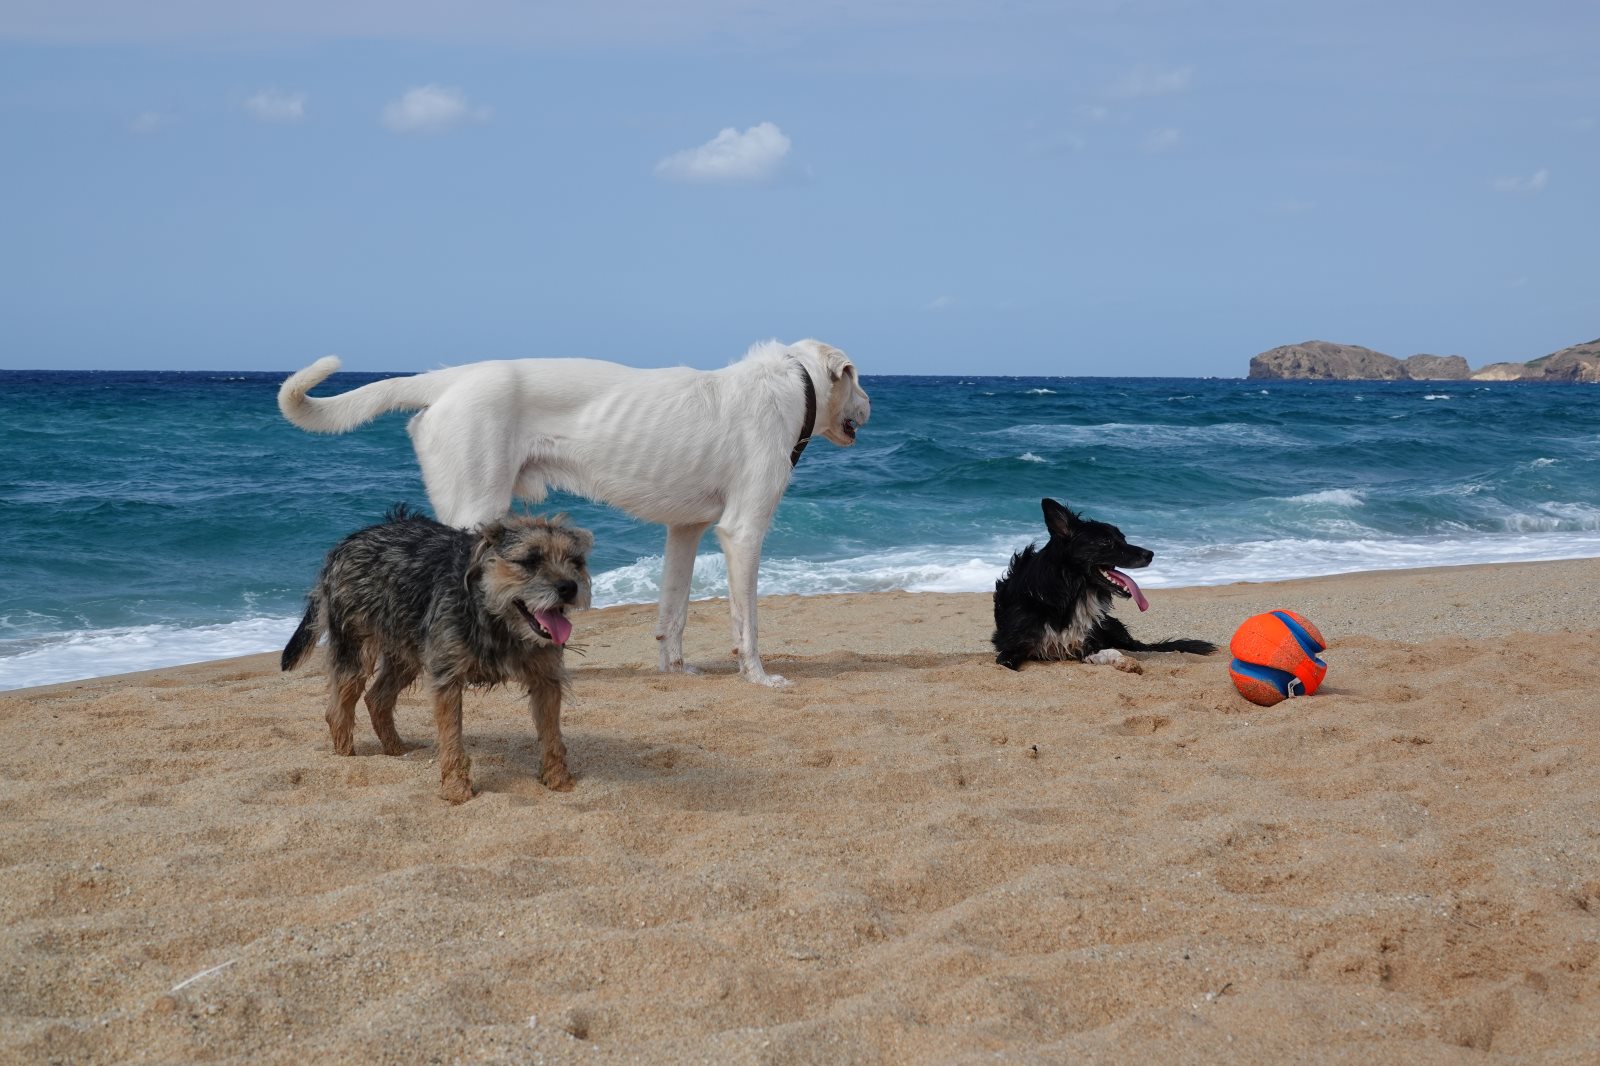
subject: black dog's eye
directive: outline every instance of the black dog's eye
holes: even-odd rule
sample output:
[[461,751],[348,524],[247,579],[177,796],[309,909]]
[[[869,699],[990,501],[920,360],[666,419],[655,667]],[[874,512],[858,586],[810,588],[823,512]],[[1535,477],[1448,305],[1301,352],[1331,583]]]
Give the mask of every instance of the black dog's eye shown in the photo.
[[583,556],[577,556],[572,559],[573,564],[577,569],[582,569],[586,568],[586,558]]
[[518,565],[530,570],[536,569],[543,564],[543,557],[541,553],[535,551],[518,561]]

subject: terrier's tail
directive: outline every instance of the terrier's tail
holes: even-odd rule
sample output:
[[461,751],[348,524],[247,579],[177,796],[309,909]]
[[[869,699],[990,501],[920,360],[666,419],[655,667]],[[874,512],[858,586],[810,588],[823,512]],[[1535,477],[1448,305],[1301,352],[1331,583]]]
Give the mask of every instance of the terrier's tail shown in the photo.
[[281,670],[286,671],[295,669],[308,657],[315,646],[322,632],[322,614],[318,596],[313,593],[307,597],[306,611],[299,625],[284,649],[281,660]]
[[455,376],[448,370],[386,379],[370,383],[333,397],[309,397],[308,392],[338,370],[342,364],[338,357],[329,355],[285,379],[278,393],[278,405],[284,416],[295,425],[310,432],[344,433],[390,411],[422,409],[434,402]]

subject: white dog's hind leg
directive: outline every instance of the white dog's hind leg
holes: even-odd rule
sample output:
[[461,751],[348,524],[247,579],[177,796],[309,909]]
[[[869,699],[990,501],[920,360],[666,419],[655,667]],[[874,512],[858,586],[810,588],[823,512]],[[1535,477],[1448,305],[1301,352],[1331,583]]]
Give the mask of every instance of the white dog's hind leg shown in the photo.
[[660,671],[666,672],[696,673],[694,669],[685,665],[683,657],[683,635],[686,623],[687,605],[698,545],[709,523],[669,526],[664,554],[657,630],[656,637],[660,644]]
[[776,688],[788,687],[791,683],[781,676],[766,673],[759,657],[757,639],[757,575],[765,521],[752,531],[737,524],[731,526],[717,525],[717,534],[725,555],[727,566],[732,630],[740,672],[748,681]]
[[509,511],[519,468],[505,452],[506,443],[447,415],[440,407],[414,417],[408,427],[429,499],[438,521],[464,529],[501,517]]

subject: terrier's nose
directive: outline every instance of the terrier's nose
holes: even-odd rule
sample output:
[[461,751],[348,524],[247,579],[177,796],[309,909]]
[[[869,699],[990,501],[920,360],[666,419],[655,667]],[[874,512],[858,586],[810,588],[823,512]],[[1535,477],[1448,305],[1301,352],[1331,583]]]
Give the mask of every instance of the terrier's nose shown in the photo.
[[569,580],[564,580],[557,583],[555,587],[563,602],[570,603],[574,602],[576,598],[578,590],[578,585],[575,581]]

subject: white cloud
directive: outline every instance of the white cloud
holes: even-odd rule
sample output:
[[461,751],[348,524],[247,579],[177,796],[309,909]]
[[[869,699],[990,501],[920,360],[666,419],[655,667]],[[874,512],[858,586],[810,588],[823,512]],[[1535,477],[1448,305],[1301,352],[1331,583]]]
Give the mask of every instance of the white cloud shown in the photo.
[[654,168],[655,175],[664,179],[688,182],[757,182],[770,179],[778,173],[791,147],[790,139],[773,123],[763,122],[741,133],[732,127],[722,129],[712,140],[698,147],[680,151],[659,161]]
[[1181,139],[1181,133],[1175,128],[1166,127],[1153,130],[1145,137],[1142,146],[1145,151],[1151,153],[1160,153],[1172,150],[1179,146]]
[[1078,116],[1085,121],[1094,122],[1104,122],[1110,117],[1110,110],[1104,106],[1084,104],[1078,106],[1075,110]]
[[152,111],[146,111],[141,113],[129,122],[128,129],[131,133],[138,135],[149,135],[157,133],[171,124],[171,120],[168,116]]
[[490,113],[488,107],[472,107],[460,89],[429,84],[408,90],[403,96],[385,106],[381,116],[382,123],[396,133],[438,134],[468,123],[481,123],[488,120]]
[[1056,156],[1084,150],[1089,142],[1080,135],[1066,131],[1056,131],[1035,136],[1026,143],[1026,150],[1029,155],[1036,157]]
[[1139,65],[1128,72],[1107,88],[1107,95],[1121,99],[1147,98],[1184,92],[1189,89],[1192,81],[1193,70],[1191,66],[1172,68],[1159,68],[1147,65]]
[[270,89],[258,92],[246,100],[244,106],[257,120],[272,123],[292,123],[301,121],[305,116],[307,97],[306,93],[290,93]]
[[956,302],[953,297],[946,295],[940,295],[925,304],[923,310],[931,312],[938,312],[948,310],[954,306]]
[[1491,184],[1494,190],[1502,193],[1525,194],[1539,194],[1546,188],[1549,177],[1549,170],[1542,168],[1527,177],[1516,176],[1497,178]]

